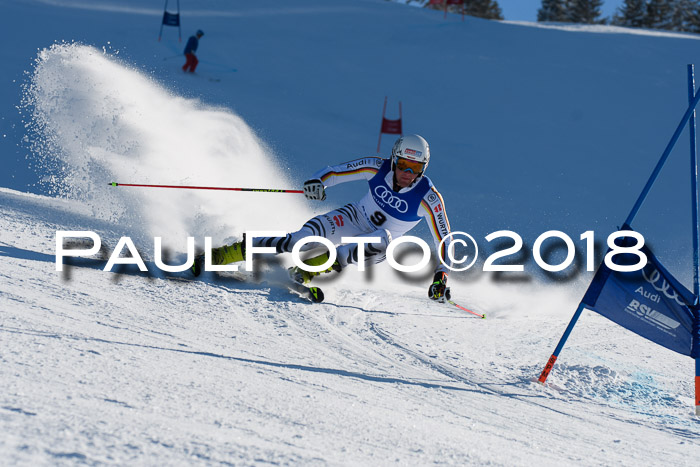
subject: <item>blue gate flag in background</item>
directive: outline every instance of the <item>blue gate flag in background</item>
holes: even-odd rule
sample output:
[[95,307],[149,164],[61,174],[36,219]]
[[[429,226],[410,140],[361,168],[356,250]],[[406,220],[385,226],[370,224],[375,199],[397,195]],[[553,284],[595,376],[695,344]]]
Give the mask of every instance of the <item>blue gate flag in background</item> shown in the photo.
[[171,13],[167,11],[168,5],[168,0],[166,0],[165,3],[163,16],[160,28],[159,36],[158,40],[160,41],[162,36],[163,26],[173,26],[178,27],[178,38],[181,43],[180,10],[179,0],[177,0],[177,13]]
[[180,24],[180,20],[179,13],[176,14],[170,13],[166,11],[163,16],[162,24],[164,25],[171,26],[179,26]]
[[[700,346],[698,330],[693,328],[694,320],[692,308],[695,297],[667,271],[646,245],[640,250],[647,255],[648,263],[642,270],[633,272],[616,272],[602,264],[598,270],[582,301],[585,307],[598,313],[633,332],[671,350],[687,356],[697,352]],[[635,255],[621,254],[614,257],[615,264],[635,263],[639,260]]]

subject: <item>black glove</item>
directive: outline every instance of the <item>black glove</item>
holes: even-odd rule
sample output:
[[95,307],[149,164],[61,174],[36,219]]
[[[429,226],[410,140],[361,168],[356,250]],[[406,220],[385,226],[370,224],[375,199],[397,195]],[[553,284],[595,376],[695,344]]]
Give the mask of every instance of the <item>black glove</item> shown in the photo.
[[446,287],[447,274],[443,272],[439,272],[434,275],[433,282],[429,288],[428,295],[430,299],[435,300],[442,302],[446,300],[450,300],[451,296],[450,289]]
[[321,180],[315,179],[305,181],[303,186],[304,193],[307,199],[312,200],[320,200],[322,201],[326,199],[325,188]]

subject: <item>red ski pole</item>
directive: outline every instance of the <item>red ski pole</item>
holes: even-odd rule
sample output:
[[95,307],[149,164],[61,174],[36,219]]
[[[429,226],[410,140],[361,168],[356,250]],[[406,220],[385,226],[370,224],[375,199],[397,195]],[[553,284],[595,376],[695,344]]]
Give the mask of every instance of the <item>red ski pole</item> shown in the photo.
[[222,187],[194,186],[182,186],[164,185],[142,184],[128,184],[124,183],[110,182],[109,185],[114,187],[121,186],[136,187],[159,188],[189,189],[210,190],[238,191],[247,192],[262,192],[285,193],[293,193],[304,194],[303,190],[270,189],[262,188],[244,188]]
[[451,300],[447,300],[447,303],[449,303],[454,306],[462,310],[484,319],[485,319],[485,314],[480,314],[472,311],[458,304]]

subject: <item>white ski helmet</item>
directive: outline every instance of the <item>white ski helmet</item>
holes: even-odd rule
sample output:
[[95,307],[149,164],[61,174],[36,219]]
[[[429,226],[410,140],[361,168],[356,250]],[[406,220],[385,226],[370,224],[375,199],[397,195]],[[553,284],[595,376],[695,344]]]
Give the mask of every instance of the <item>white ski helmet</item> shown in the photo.
[[423,170],[424,172],[427,168],[430,158],[430,150],[427,141],[419,135],[413,134],[400,137],[395,143],[392,150],[392,169],[395,170],[398,157],[401,158],[424,163]]

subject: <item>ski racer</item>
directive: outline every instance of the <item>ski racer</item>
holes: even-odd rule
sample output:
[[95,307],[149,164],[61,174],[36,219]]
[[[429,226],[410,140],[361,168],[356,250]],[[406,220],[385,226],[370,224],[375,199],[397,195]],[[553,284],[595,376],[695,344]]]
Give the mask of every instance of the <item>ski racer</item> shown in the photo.
[[[309,272],[297,267],[290,268],[290,276],[299,283],[308,283],[315,276],[325,272],[340,271],[349,264],[357,264],[359,255],[358,248],[364,248],[365,265],[378,264],[386,259],[386,249],[393,238],[400,237],[419,223],[423,217],[428,224],[440,256],[446,264],[450,264],[446,253],[450,245],[449,237],[450,229],[443,199],[425,173],[430,160],[430,151],[427,141],[419,135],[408,135],[398,139],[393,146],[391,158],[366,157],[319,170],[303,185],[306,199],[322,201],[326,199],[325,188],[356,180],[366,180],[370,186],[367,194],[359,201],[315,217],[306,222],[300,230],[282,237],[262,237],[253,239],[252,245],[256,247],[274,247],[278,253],[291,252],[296,242],[308,236],[320,236],[328,239],[337,246],[337,259],[329,269],[321,272]],[[212,264],[221,265],[245,260],[245,237],[243,241],[211,249]],[[443,301],[450,298],[450,289],[446,287],[448,266],[439,261],[428,294],[430,299]],[[365,243],[362,247],[356,243],[339,245],[342,237],[380,237],[380,243]],[[304,261],[307,265],[317,266],[325,264],[330,259],[327,252]],[[195,276],[199,276],[204,266],[204,254],[196,256],[192,271]],[[308,243],[302,247],[302,251],[317,247],[318,243]]]

